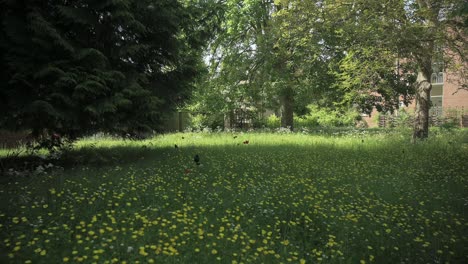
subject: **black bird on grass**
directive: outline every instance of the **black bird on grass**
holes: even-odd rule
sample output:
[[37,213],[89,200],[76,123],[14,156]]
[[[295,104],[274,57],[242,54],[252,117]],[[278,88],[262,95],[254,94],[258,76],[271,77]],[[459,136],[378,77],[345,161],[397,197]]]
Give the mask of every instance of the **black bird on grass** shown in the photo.
[[198,154],[197,153],[194,157],[194,162],[197,164],[195,165],[200,165],[200,158]]
[[178,145],[176,144],[173,146],[177,149],[178,149]]

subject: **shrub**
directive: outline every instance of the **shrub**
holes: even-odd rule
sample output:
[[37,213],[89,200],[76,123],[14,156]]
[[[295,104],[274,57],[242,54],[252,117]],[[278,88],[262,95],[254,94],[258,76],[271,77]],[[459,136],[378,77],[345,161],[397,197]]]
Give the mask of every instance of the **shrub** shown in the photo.
[[448,128],[454,128],[459,126],[460,124],[460,118],[462,114],[463,113],[459,110],[455,108],[446,108],[448,109],[444,109],[443,120],[443,124],[442,122],[441,127]]
[[407,112],[407,110],[403,108],[399,110],[398,114],[394,119],[393,126],[400,128],[409,127],[411,127],[414,116],[412,113]]
[[190,116],[190,121],[189,121],[191,129],[194,130],[202,130],[205,128],[216,129],[219,127],[224,127],[224,116],[221,114],[210,115],[200,114],[194,114]]
[[269,128],[279,128],[281,125],[281,119],[274,114],[272,114],[267,118],[266,122],[266,126]]
[[333,110],[326,108],[322,108],[316,105],[309,105],[308,107],[309,113],[303,116],[299,117],[295,117],[295,121],[296,127],[310,128],[315,127],[335,127],[354,126],[356,121],[360,119],[360,116],[358,112],[354,110],[350,110],[345,112],[341,112],[337,110]]

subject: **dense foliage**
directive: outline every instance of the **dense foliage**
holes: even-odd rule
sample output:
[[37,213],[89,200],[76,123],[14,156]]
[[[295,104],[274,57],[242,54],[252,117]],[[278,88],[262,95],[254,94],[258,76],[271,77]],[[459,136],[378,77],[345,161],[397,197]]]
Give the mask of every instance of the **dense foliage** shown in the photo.
[[[196,92],[192,110],[204,112],[214,112],[228,116],[246,116],[254,121],[265,118],[264,113],[266,109],[277,109],[281,116],[282,126],[293,128],[293,113],[303,114],[307,112],[306,106],[313,101],[322,105],[331,106],[336,90],[329,89],[336,77],[330,70],[337,67],[334,63],[341,55],[317,45],[324,37],[316,32],[315,25],[305,24],[307,16],[313,15],[316,9],[311,10],[294,4],[289,5],[283,1],[266,1],[250,0],[248,1],[227,1],[224,9],[222,23],[216,39],[211,43],[209,52],[210,64],[210,72],[208,80]],[[301,32],[288,33],[300,26]],[[332,42],[334,38],[327,38]]]
[[35,135],[53,131],[73,137],[92,132],[99,131],[132,133],[157,129],[163,113],[188,96],[194,80],[202,68],[200,47],[207,36],[202,19],[207,15],[203,5],[197,5],[192,1],[153,0],[137,1],[129,0],[113,1],[80,0],[70,1],[2,1],[0,36],[1,63],[2,71],[0,85],[1,110],[0,126],[12,129],[32,129]]
[[[340,115],[356,110],[366,114],[374,108],[383,112],[392,111],[414,99],[416,107],[414,137],[427,138],[431,86],[430,77],[435,64],[440,70],[450,68],[459,78],[461,88],[466,87],[467,22],[466,3],[460,0],[383,0],[326,1],[270,0],[143,0],[99,1],[95,0],[53,1],[1,1],[0,62],[2,67],[0,97],[0,127],[12,129],[31,129],[36,136],[48,131],[61,133],[72,137],[98,131],[128,133],[157,129],[165,112],[184,107],[199,115],[211,115],[212,124],[223,124],[227,119],[235,126],[243,127],[246,119],[252,124],[264,124],[268,109],[280,115],[282,127],[294,128],[294,115],[301,116],[309,113],[308,105],[314,104]],[[193,99],[189,105],[184,104],[191,95]],[[199,81],[195,90],[194,81]]]
[[265,109],[270,109],[280,114],[282,126],[293,128],[293,114],[302,115],[307,114],[307,105],[313,103],[330,110],[344,113],[353,108],[363,113],[370,113],[374,108],[382,112],[391,112],[414,99],[416,106],[414,136],[418,138],[427,137],[430,94],[430,79],[433,68],[448,69],[456,75],[462,88],[466,85],[466,35],[466,4],[459,0],[432,1],[366,0],[342,1],[249,0],[245,1],[227,1],[222,13],[222,23],[216,39],[210,46],[210,78],[197,91],[192,109],[203,112],[215,112],[225,116],[236,116],[246,114],[258,118],[264,118]]

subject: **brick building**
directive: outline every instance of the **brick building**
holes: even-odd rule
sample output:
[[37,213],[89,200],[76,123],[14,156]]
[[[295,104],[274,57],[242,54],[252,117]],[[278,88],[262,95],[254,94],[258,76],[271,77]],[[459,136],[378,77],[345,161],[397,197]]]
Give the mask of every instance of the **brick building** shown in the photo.
[[[432,88],[431,93],[431,98],[432,106],[430,110],[430,116],[442,116],[455,113],[461,117],[463,115],[468,115],[468,90],[459,89],[461,85],[459,81],[460,79],[460,75],[449,72],[440,71],[435,65],[434,72],[431,77]],[[369,127],[375,127],[379,126],[379,121],[374,118],[379,114],[375,109],[370,116],[363,115],[363,120],[366,121]],[[414,113],[414,104],[410,104],[407,108],[403,104],[401,109],[406,109],[407,112]],[[398,116],[398,111],[394,114]]]

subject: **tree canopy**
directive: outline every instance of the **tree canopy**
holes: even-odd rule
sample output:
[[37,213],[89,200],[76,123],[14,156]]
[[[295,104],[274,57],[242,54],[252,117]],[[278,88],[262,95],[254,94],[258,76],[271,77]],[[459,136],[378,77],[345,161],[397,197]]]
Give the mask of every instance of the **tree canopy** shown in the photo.
[[[461,89],[466,87],[467,17],[467,4],[460,0],[387,0],[340,0],[316,1],[277,0],[273,1],[252,0],[248,1],[226,1],[222,30],[217,35],[217,39],[211,46],[211,74],[209,91],[218,90],[223,96],[215,105],[227,112],[237,106],[231,101],[254,104],[265,100],[269,106],[281,106],[282,127],[292,126],[292,112],[300,113],[307,103],[314,102],[326,107],[339,109],[356,108],[363,113],[370,113],[374,108],[383,112],[396,110],[402,102],[406,104],[413,100],[416,105],[415,138],[426,138],[428,131],[428,113],[430,106],[431,74],[435,63],[458,74]],[[240,82],[247,85],[239,86]]]
[[190,94],[193,81],[203,68],[201,51],[208,34],[207,12],[203,3],[191,1],[155,0],[134,1],[130,0],[113,1],[76,0],[72,1],[3,1],[1,10],[0,49],[2,70],[0,95],[2,99],[0,125],[13,129],[32,129],[37,135],[45,129],[72,136],[98,131],[127,132],[157,129],[163,113],[171,108]]
[[416,106],[414,138],[425,138],[428,134],[428,113],[430,106],[431,76],[435,63],[459,74],[460,87],[466,89],[467,19],[467,4],[460,0],[329,0],[325,1],[273,0],[142,0],[98,1],[94,0],[54,1],[1,1],[0,62],[2,66],[0,98],[0,126],[16,129],[32,129],[37,135],[45,129],[73,136],[100,131],[127,132],[157,129],[165,112],[183,105],[192,96],[191,110],[198,112],[209,112],[222,118],[240,110],[251,119],[259,117],[268,109],[277,109],[281,116],[281,126],[293,129],[293,115],[310,111],[309,103],[343,112],[353,108],[365,114],[375,108],[380,111],[392,111],[414,99]]

